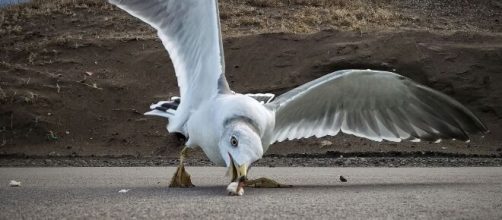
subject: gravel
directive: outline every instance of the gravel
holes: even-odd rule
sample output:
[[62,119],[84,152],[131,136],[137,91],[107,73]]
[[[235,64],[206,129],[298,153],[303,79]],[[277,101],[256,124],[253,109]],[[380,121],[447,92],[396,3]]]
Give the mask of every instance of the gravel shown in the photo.
[[[473,155],[425,153],[401,153],[398,155],[392,152],[384,153],[345,153],[329,152],[326,154],[294,154],[285,156],[277,155],[269,155],[258,161],[253,164],[254,166],[269,167],[461,167],[468,166],[481,167],[502,166],[502,158],[500,155],[486,156]],[[27,157],[5,156],[0,158],[0,167],[129,167],[152,166],[178,166],[178,159],[174,158],[156,157],[139,158],[131,157]],[[216,166],[205,158],[187,158],[185,164],[189,166]]]

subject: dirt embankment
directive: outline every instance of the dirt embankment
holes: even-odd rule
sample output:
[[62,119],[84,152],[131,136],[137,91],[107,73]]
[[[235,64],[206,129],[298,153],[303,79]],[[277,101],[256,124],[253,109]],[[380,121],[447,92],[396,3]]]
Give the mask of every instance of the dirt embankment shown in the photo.
[[[167,134],[164,120],[141,115],[151,103],[179,94],[172,65],[166,52],[150,28],[109,5],[95,0],[85,5],[80,0],[78,5],[52,8],[46,14],[44,6],[1,10],[0,69],[0,155],[16,154],[37,155],[69,155],[82,156],[91,155],[176,156],[183,142],[173,135]],[[227,77],[232,88],[239,92],[270,92],[279,94],[335,70],[353,68],[389,70],[397,72],[454,97],[479,115],[493,133],[483,138],[475,137],[471,143],[445,142],[441,144],[419,143],[377,143],[343,135],[321,139],[308,139],[277,144],[268,152],[273,154],[369,151],[430,151],[483,154],[499,154],[502,147],[502,40],[500,24],[490,17],[465,16],[464,21],[461,14],[447,15],[435,11],[440,19],[450,22],[443,25],[437,20],[427,23],[427,10],[408,4],[399,4],[389,1],[373,6],[375,12],[390,11],[388,27],[378,31],[386,24],[377,18],[365,20],[365,24],[348,21],[350,25],[335,31],[331,28],[338,24],[335,15],[319,24],[310,24],[313,20],[296,18],[298,25],[311,25],[303,30],[295,30],[291,24],[284,25],[285,32],[316,32],[327,27],[332,29],[310,34],[280,33],[262,33],[273,29],[282,16],[299,15],[289,10],[322,10],[322,5],[297,4],[289,7],[283,1],[264,1],[263,5],[256,5],[258,1],[244,4],[237,1],[222,1],[222,20],[226,37],[224,41],[226,59]],[[463,9],[468,3],[461,4],[450,11],[470,13],[471,8],[483,9],[483,5],[475,3],[473,7]],[[269,20],[247,23],[238,19],[253,18],[269,15]],[[482,12],[497,16],[502,9],[496,7]],[[418,20],[409,20],[409,16],[416,16]],[[31,17],[23,17],[31,10]]]

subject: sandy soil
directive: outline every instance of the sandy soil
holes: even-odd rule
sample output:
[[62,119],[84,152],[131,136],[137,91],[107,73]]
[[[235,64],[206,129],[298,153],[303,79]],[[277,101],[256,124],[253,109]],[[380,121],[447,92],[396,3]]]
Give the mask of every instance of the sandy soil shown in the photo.
[[[239,92],[269,92],[280,94],[304,83],[336,70],[351,68],[367,68],[394,71],[454,97],[479,115],[492,132],[484,138],[474,137],[472,143],[452,142],[448,141],[440,144],[422,143],[377,143],[345,135],[320,139],[308,139],[277,144],[270,149],[270,154],[345,152],[429,151],[492,155],[500,155],[502,148],[502,24],[502,5],[497,1],[454,1],[450,4],[435,3],[431,1],[376,1],[370,4],[363,4],[358,1],[340,1],[336,4],[326,3],[313,4],[309,1],[227,1],[221,2],[227,77],[232,88]],[[167,54],[151,28],[104,2],[95,0],[78,1],[50,0],[0,10],[0,155],[101,156],[105,155],[158,156],[176,157],[183,141],[165,131],[165,120],[143,116],[150,103],[179,94],[171,62]],[[195,157],[203,157],[200,152],[195,152]]]

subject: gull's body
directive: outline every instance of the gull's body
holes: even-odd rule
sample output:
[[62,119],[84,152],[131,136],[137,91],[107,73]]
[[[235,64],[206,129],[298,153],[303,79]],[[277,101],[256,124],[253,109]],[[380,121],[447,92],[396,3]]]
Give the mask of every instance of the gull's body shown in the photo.
[[225,160],[220,152],[218,144],[219,144],[220,138],[223,134],[225,121],[238,118],[244,116],[250,119],[254,122],[262,141],[263,151],[267,151],[269,144],[265,138],[265,134],[272,132],[274,124],[274,118],[272,112],[266,108],[263,104],[248,96],[240,94],[219,94],[207,102],[203,103],[198,109],[193,112],[187,123],[188,140],[186,145],[190,147],[201,147],[204,152],[209,159],[216,164],[222,166],[226,166]]
[[[234,182],[246,176],[247,170],[252,163],[259,159],[272,143],[287,140],[310,137],[334,136],[341,132],[378,141],[386,140],[393,141],[409,140],[414,141],[438,141],[445,139],[469,140],[469,135],[486,133],[487,129],[475,115],[462,105],[448,96],[416,83],[405,77],[391,72],[367,70],[339,70],[300,86],[272,100],[273,95],[264,94],[244,95],[231,91],[223,73],[225,69],[217,0],[110,0],[110,2],[154,27],[168,52],[174,65],[180,91],[181,100],[160,102],[151,106],[152,110],[145,114],[169,118],[168,131],[181,133],[188,138],[186,145],[190,147],[201,147],[210,160],[216,164],[232,168]],[[179,172],[184,173],[184,168]]]

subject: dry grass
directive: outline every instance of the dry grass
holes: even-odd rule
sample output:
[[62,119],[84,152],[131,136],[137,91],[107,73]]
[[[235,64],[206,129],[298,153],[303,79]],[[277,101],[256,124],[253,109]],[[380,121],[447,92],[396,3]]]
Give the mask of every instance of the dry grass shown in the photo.
[[[353,30],[370,29],[377,25],[395,26],[403,16],[388,8],[388,0],[375,1],[353,0],[220,0],[220,9],[223,31],[226,36],[230,36],[272,32],[309,33],[318,31],[322,29],[331,28]],[[15,21],[32,19],[38,16],[51,16],[55,14],[71,16],[75,16],[75,10],[96,9],[107,11],[112,11],[111,19],[123,21],[132,19],[122,13],[116,13],[114,7],[102,0],[34,0],[33,2],[19,6],[12,6],[0,12],[0,34],[19,34],[25,30]],[[146,32],[152,31],[146,28]]]
[[[472,31],[484,31],[464,21],[450,22],[449,18],[433,18],[441,22],[433,25],[428,17],[418,17],[413,13],[405,13],[395,0],[219,0],[221,24],[223,36],[228,37],[266,33],[313,33],[327,29],[364,32],[377,31],[391,31],[405,28],[421,30]],[[32,2],[0,9],[0,54],[17,54],[25,57],[27,65],[42,65],[53,62],[52,58],[46,59],[43,55],[43,50],[57,48],[74,49],[99,44],[100,40],[125,41],[143,39],[158,39],[155,32],[152,28],[103,0],[33,0]]]
[[[400,6],[401,2],[394,0],[219,0],[222,29],[225,36],[236,36],[263,33],[283,32],[288,33],[311,33],[326,29],[333,29],[357,31],[390,30],[405,28],[428,30],[454,30],[473,31],[480,30],[461,19],[454,22],[444,22],[448,19],[433,18],[440,21],[432,24],[430,16],[423,16],[429,12],[421,8],[411,9],[422,13],[410,13],[409,7],[405,9]],[[57,17],[57,19],[68,19],[76,24],[83,23],[90,23],[103,27],[88,30],[75,28],[59,34],[58,42],[70,41],[70,43],[80,40],[70,36],[84,35],[86,39],[90,37],[99,38],[130,38],[135,35],[141,38],[155,38],[155,32],[145,25],[137,25],[142,23],[109,4],[104,0],[34,0],[33,2],[0,10],[0,35],[21,34],[28,30],[21,24],[31,19]],[[88,12],[79,18],[83,11]],[[413,0],[408,4],[415,4]],[[65,18],[56,16],[66,16]],[[135,28],[131,28],[133,24]]]
[[1,86],[0,87],[0,103],[5,103],[7,101],[8,97],[4,90],[3,90]]
[[11,91],[7,92],[0,88],[0,103],[3,104],[21,103],[28,104],[35,104],[39,96],[38,94],[31,91],[25,90],[19,91]]
[[261,7],[271,7],[294,6],[303,6],[326,7],[345,7],[353,5],[357,5],[361,3],[369,4],[373,4],[378,2],[383,3],[387,3],[391,1],[382,0],[378,1],[372,0],[363,1],[357,0],[349,1],[351,0],[226,0],[222,3],[228,2],[234,4],[247,4],[252,6]]
[[113,8],[103,0],[35,0],[25,5],[29,7],[17,6],[12,7],[20,9],[24,11],[28,15],[38,15],[42,14],[49,15],[54,12],[66,14],[71,15],[74,9],[81,9],[98,7],[102,8],[106,8],[111,9],[109,8]]
[[325,29],[364,30],[373,29],[378,26],[393,27],[400,25],[400,21],[404,16],[391,9],[388,1],[339,0],[229,0],[220,2],[223,31],[229,34],[234,35],[253,33],[274,32],[305,33],[310,33]]
[[74,9],[96,8],[97,7],[105,9],[110,9],[113,7],[109,4],[108,4],[103,0],[32,0],[31,2],[19,5],[15,5],[9,6],[2,10],[2,15],[0,15],[0,25],[2,25],[5,19],[4,17],[8,14],[9,18],[7,22],[17,21],[23,19],[30,19],[35,18],[38,16],[50,16],[56,14],[74,15]]

